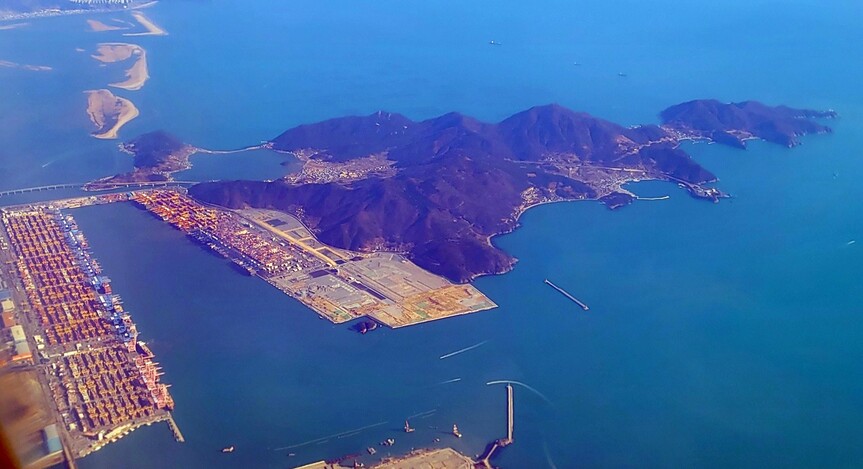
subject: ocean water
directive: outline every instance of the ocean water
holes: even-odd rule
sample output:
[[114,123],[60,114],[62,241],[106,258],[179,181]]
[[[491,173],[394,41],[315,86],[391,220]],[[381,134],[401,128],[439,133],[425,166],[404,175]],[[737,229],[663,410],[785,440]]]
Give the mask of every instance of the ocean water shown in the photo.
[[[151,81],[139,92],[117,92],[137,103],[142,115],[122,130],[123,138],[161,128],[209,150],[249,146],[300,123],[384,109],[421,119],[456,110],[493,122],[532,105],[556,102],[628,125],[654,121],[662,108],[689,99],[755,100],[801,107],[837,109],[833,135],[805,137],[803,146],[791,150],[755,141],[746,152],[704,143],[686,147],[734,197],[716,205],[693,199],[673,184],[650,182],[631,185],[639,195],[671,195],[666,201],[640,201],[614,213],[593,202],[554,204],[530,209],[516,231],[493,241],[520,259],[513,272],[475,282],[501,307],[488,312],[397,330],[382,330],[363,336],[330,324],[261,281],[245,276],[143,211],[126,204],[85,208],[73,212],[164,369],[177,405],[175,417],[187,441],[178,445],[164,425],[142,429],[82,460],[81,467],[285,467],[355,453],[375,445],[379,457],[439,443],[473,455],[504,432],[504,389],[488,381],[510,379],[529,385],[516,387],[515,442],[495,460],[501,467],[856,467],[863,461],[857,435],[863,412],[863,327],[857,293],[863,261],[863,221],[858,207],[863,139],[863,58],[856,49],[863,39],[863,7],[855,1],[601,2],[396,2],[223,2],[163,1],[147,12],[170,36],[135,38],[149,53]],[[86,33],[83,16],[34,21],[29,28],[0,32],[0,59],[55,66],[43,74],[0,68],[0,189],[87,180],[130,167],[114,143],[91,139],[81,92],[114,79],[74,47],[91,50],[96,42],[123,40],[114,33]],[[275,177],[284,170],[279,154],[195,156],[191,178]],[[551,279],[591,305],[586,313],[541,282]],[[416,433],[402,434],[403,420],[412,415]],[[442,360],[441,355],[477,344],[477,349]],[[458,423],[463,439],[447,436],[452,423]],[[390,436],[397,440],[392,449],[376,446]],[[238,447],[232,455],[218,452],[226,444]]]

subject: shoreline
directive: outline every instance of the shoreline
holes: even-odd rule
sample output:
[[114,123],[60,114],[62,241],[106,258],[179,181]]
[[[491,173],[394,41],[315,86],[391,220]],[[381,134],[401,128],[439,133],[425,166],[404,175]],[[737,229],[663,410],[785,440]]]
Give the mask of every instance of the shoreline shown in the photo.
[[[512,233],[521,226],[521,217],[529,210],[538,206],[568,202],[581,202],[590,201],[599,202],[600,197],[595,198],[565,199],[549,200],[530,204],[522,208],[515,216],[515,223],[510,229],[489,235],[486,238],[487,245],[495,249],[501,249],[494,245],[493,238]],[[513,260],[512,264],[506,270],[498,272],[484,272],[472,275],[466,283],[471,283],[480,277],[505,274],[513,270],[519,259],[507,253]],[[629,194],[635,200],[655,201],[671,199],[669,195],[658,197],[650,197],[644,198],[624,188],[623,192]],[[657,181],[674,182],[660,179],[642,179],[638,182],[649,181]]]

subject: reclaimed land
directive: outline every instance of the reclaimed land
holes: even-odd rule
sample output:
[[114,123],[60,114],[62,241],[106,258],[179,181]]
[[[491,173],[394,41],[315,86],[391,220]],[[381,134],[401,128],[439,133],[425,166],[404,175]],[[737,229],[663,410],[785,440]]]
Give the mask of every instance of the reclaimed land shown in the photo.
[[230,181],[203,183],[190,188],[189,194],[202,201],[231,208],[253,207],[278,210],[298,216],[324,244],[360,252],[400,251],[423,268],[458,282],[467,282],[478,275],[506,272],[516,260],[491,244],[491,237],[517,228],[519,215],[532,206],[555,201],[596,199],[613,209],[629,204],[635,197],[622,186],[631,181],[662,180],[677,183],[693,196],[715,202],[727,195],[711,185],[718,179],[679,147],[683,140],[704,140],[744,148],[748,139],[761,139],[790,147],[798,145],[800,135],[831,132],[815,119],[836,117],[835,113],[766,105],[757,102],[723,103],[713,100],[696,100],[670,107],[661,113],[662,124],[626,127],[557,105],[536,106],[492,125],[454,112],[418,123],[398,114],[382,112],[360,117],[343,117],[290,129],[268,143],[273,150],[297,154],[305,163],[302,177],[272,181]]
[[33,355],[28,360],[38,361],[45,372],[39,374],[43,387],[50,396],[53,418],[67,452],[73,457],[82,457],[142,426],[168,420],[178,439],[182,438],[172,420],[173,401],[165,384],[160,382],[160,373],[151,350],[137,339],[137,330],[119,296],[112,292],[110,282],[90,253],[87,242],[72,217],[51,206],[33,206],[3,211],[0,237],[13,248],[9,255],[14,255],[14,277],[10,269],[3,273],[17,284],[16,292],[24,292],[16,298],[21,314],[22,338]]
[[494,308],[496,304],[471,285],[458,285],[422,269],[399,254],[391,253],[361,253],[335,248],[319,242],[307,227],[295,217],[278,211],[252,209],[231,211],[202,205],[176,190],[152,190],[135,192],[132,200],[154,215],[179,229],[198,242],[232,261],[244,271],[257,276],[306,305],[335,324],[366,317],[393,328],[401,327]]

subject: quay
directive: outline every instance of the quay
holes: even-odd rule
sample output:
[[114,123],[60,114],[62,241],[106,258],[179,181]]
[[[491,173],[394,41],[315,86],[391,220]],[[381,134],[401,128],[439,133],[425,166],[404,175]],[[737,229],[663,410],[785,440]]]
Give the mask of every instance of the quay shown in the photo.
[[566,291],[549,280],[545,278],[544,282],[562,294],[566,297],[580,306],[585,311],[589,310],[589,306],[584,303]]
[[[141,426],[167,420],[179,442],[183,440],[170,414],[174,404],[152,352],[144,343],[137,340],[137,327],[89,249],[88,242],[72,217],[62,212],[60,208],[80,206],[71,200],[68,204],[35,205],[16,209],[0,209],[0,240],[5,247],[0,252],[4,277],[12,285],[20,332],[16,344],[20,362],[38,366],[45,373],[38,373],[38,382],[44,392],[58,440],[69,460],[82,457],[122,438]],[[127,195],[112,194],[97,197],[97,203],[126,200]]]

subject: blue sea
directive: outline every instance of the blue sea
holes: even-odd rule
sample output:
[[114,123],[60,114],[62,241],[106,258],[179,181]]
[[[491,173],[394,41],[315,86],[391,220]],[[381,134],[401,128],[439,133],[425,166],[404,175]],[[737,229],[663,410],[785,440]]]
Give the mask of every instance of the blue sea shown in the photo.
[[[122,139],[162,128],[203,149],[232,149],[256,144],[298,124],[383,109],[421,120],[455,110],[492,122],[531,106],[554,102],[626,125],[656,122],[660,109],[690,99],[711,98],[838,110],[833,134],[806,137],[794,150],[756,141],[746,151],[697,143],[685,148],[720,179],[718,187],[734,196],[716,205],[693,199],[672,183],[644,182],[629,187],[642,196],[670,195],[667,201],[639,201],[614,213],[594,202],[558,203],[530,209],[515,232],[493,240],[520,260],[511,273],[479,279],[475,284],[501,306],[495,310],[397,330],[379,330],[363,336],[331,324],[260,280],[245,276],[145,212],[127,204],[85,208],[72,212],[162,366],[176,403],[174,415],[187,440],[177,444],[164,424],[142,429],[80,461],[81,468],[287,467],[360,452],[365,462],[423,447],[450,446],[472,456],[505,432],[505,392],[497,380],[515,381],[515,441],[493,461],[504,468],[637,467],[861,467],[860,428],[863,414],[863,322],[859,291],[863,270],[863,216],[860,211],[863,137],[863,4],[855,0],[789,0],[546,2],[476,1],[163,1],[146,12],[169,36],[133,38],[148,51],[151,79],[141,91],[115,93],[134,101],[142,115],[121,130]],[[51,73],[0,68],[0,190],[87,180],[130,169],[132,161],[111,142],[92,139],[82,92],[122,78],[122,68],[100,67],[89,57],[98,42],[126,41],[118,32],[87,33],[85,16],[33,20],[26,28],[0,31],[0,60],[53,66]],[[263,151],[228,155],[196,155],[185,179],[274,178],[297,166],[283,155]],[[587,313],[542,283],[547,277],[591,305]],[[438,357],[479,343],[475,349],[444,359]],[[454,422],[465,436],[459,440],[448,435]],[[410,417],[416,433],[403,434],[404,420]],[[397,441],[391,448],[376,445],[390,436]],[[228,456],[218,451],[229,444],[237,450]]]

